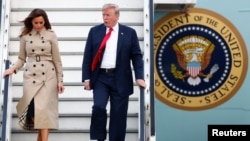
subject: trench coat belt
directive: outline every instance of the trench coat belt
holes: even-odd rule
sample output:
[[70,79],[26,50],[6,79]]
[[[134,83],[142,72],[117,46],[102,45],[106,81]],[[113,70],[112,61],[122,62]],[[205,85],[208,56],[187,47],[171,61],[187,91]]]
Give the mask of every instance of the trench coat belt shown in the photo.
[[47,61],[52,60],[52,56],[45,56],[37,55],[35,56],[28,56],[28,60],[27,58],[28,62],[34,62]]

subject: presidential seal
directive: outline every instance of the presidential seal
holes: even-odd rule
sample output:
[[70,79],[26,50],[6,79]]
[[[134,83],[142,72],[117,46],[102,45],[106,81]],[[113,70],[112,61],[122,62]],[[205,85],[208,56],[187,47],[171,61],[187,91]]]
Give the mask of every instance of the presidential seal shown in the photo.
[[210,10],[199,8],[188,8],[188,14],[179,12],[170,13],[161,19],[155,24],[154,33],[154,55],[155,89],[156,97],[161,101],[166,104],[173,107],[184,110],[203,110],[215,107],[227,101],[235,95],[244,81],[246,75],[248,56],[245,44],[240,34],[234,26],[224,17]]

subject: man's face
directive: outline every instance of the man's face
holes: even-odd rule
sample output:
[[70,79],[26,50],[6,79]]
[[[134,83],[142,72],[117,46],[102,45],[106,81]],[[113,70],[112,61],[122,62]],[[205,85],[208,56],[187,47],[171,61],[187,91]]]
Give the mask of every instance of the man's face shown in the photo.
[[113,8],[108,8],[104,10],[103,9],[102,15],[103,13],[103,19],[105,26],[110,28],[114,26],[118,21],[119,17],[119,15],[115,14],[115,9]]

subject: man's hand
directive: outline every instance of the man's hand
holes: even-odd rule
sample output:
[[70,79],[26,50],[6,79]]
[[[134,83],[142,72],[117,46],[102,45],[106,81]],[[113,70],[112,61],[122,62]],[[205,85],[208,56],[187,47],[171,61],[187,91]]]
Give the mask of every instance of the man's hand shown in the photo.
[[136,82],[139,87],[146,88],[146,84],[144,80],[142,79],[137,79]]
[[90,83],[89,79],[88,81],[85,81],[84,84],[84,89],[87,90],[91,90]]

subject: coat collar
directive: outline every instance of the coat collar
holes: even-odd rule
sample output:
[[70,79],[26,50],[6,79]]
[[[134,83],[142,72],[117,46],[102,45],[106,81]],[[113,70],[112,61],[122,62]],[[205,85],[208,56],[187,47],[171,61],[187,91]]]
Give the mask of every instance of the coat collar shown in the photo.
[[43,36],[47,30],[48,29],[44,28],[40,31],[38,32],[33,28],[31,32],[29,33],[32,35],[38,35]]

